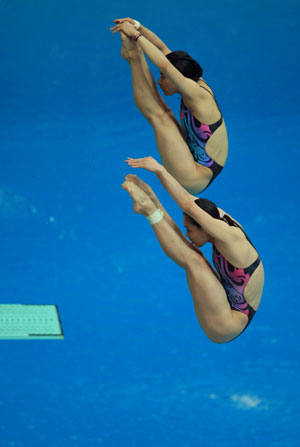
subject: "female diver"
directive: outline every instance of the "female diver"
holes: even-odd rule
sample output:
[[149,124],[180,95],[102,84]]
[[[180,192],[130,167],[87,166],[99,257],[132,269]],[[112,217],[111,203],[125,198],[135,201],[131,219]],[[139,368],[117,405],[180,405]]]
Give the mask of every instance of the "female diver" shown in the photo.
[[[221,171],[227,159],[228,145],[226,128],[223,117],[211,89],[202,78],[202,69],[199,64],[186,53],[182,51],[173,52],[152,32],[132,19],[115,19],[116,25],[110,29],[113,33],[120,32],[123,44],[121,53],[131,66],[134,97],[137,107],[150,123],[153,128],[159,153],[163,164],[185,189],[194,194],[200,193],[210,184]],[[159,85],[166,96],[178,93],[182,96],[180,110],[181,126],[160,95],[143,53],[157,66],[160,71]],[[134,24],[140,25],[138,31]]]
[[[134,202],[134,211],[147,217],[164,252],[169,257],[185,270],[190,291],[193,298],[195,311],[202,328],[211,341],[218,343],[226,343],[237,337],[247,328],[257,309],[261,299],[264,281],[264,272],[262,263],[255,248],[248,238],[240,224],[213,203],[206,199],[199,199],[186,191],[166,169],[151,157],[137,159],[128,158],[127,163],[134,168],[143,168],[155,173],[162,184],[182,210],[184,214],[183,218],[187,239],[163,207],[150,187],[135,175],[127,175],[122,187],[129,192]],[[213,268],[198,248],[202,246],[208,242],[212,244]]]

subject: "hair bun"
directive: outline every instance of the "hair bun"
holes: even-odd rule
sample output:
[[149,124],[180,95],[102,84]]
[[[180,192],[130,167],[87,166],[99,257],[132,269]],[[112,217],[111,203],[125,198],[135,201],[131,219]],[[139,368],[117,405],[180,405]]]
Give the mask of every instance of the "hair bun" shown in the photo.
[[196,60],[192,58],[189,54],[183,51],[176,51],[166,55],[167,59],[186,77],[192,79],[196,81],[201,77],[203,72],[202,68]]

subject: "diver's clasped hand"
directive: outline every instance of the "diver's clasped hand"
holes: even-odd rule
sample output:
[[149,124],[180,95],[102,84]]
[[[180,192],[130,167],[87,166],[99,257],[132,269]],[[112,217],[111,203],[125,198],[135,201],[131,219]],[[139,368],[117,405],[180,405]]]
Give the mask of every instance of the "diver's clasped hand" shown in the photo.
[[135,26],[136,29],[138,30],[140,28],[141,24],[139,21],[128,17],[126,18],[122,18],[113,20],[114,23],[118,24],[126,22],[128,22]]
[[122,32],[128,37],[133,37],[137,34],[137,30],[136,26],[128,21],[121,21],[126,19],[117,19],[113,21],[117,24],[111,28],[109,29],[113,32],[112,33]]
[[147,157],[135,159],[128,157],[128,159],[124,161],[130,166],[133,168],[143,168],[147,170],[156,174],[162,171],[163,170],[163,166],[156,161],[153,157],[149,156],[150,157]]

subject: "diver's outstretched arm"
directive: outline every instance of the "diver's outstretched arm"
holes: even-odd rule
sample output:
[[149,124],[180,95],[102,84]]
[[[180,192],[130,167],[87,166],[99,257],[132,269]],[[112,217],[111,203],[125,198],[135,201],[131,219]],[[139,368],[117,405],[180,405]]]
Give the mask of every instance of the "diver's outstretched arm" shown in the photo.
[[213,217],[197,205],[194,201],[199,198],[192,195],[184,188],[180,184],[167,170],[152,157],[143,157],[145,158],[135,159],[128,158],[127,162],[130,167],[137,168],[143,168],[156,174],[160,182],[184,213],[188,214],[192,218],[210,235],[214,238],[217,239],[225,244],[232,243],[232,239],[236,237],[236,233],[231,226],[220,220]]
[[125,161],[129,164],[128,165],[134,168],[143,168],[152,172],[156,174],[159,180],[163,186],[166,190],[171,196],[181,209],[183,212],[187,212],[189,205],[194,202],[194,200],[198,198],[189,193],[186,189],[182,187],[176,179],[164,168],[164,166],[157,162],[152,156],[147,157],[136,159],[129,158]]
[[157,88],[142,49],[136,45],[134,41],[126,36],[123,32],[120,32],[122,43],[121,56],[129,62],[132,72],[132,79],[134,96],[137,106],[144,116],[147,108],[147,102],[155,103],[155,108],[156,110],[158,105],[164,110],[170,112],[169,108],[160,95]]
[[122,18],[120,19],[116,19],[115,18],[114,23],[119,24],[119,23],[128,22],[134,25],[137,23],[141,24],[140,25],[138,29],[143,35],[165,55],[171,52],[171,51],[161,39],[154,33],[139,22],[135,21],[134,19],[128,18]]
[[200,99],[205,102],[206,95],[204,89],[200,89],[198,84],[193,80],[186,77],[170,62],[166,56],[141,33],[135,28],[135,26],[128,22],[122,22],[109,29],[113,32],[111,33],[123,32],[128,37],[134,40],[152,62],[160,71],[164,75],[173,83],[179,93],[189,100],[194,102]]

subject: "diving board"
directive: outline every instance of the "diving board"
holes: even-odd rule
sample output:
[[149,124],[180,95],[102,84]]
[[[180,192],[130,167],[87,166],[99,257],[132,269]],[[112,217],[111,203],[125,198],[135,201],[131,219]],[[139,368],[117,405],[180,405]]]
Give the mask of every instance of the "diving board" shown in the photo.
[[59,340],[64,338],[62,327],[57,306],[55,305],[43,305],[21,304],[0,304],[0,340],[48,339],[55,339]]

